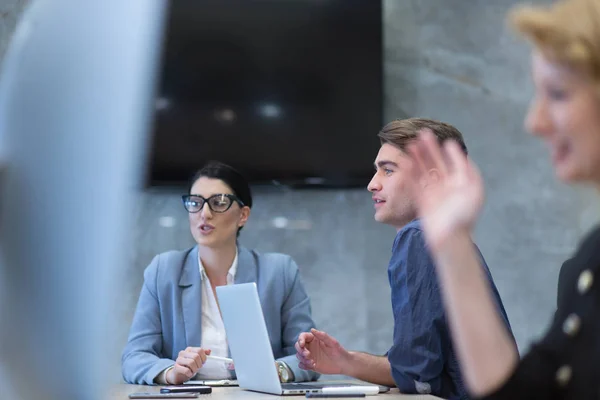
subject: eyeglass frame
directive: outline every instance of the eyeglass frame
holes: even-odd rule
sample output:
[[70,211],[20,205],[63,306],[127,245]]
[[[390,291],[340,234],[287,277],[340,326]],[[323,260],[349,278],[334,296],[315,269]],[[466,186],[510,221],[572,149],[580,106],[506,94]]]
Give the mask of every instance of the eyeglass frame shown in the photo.
[[[198,213],[203,209],[205,204],[207,204],[212,212],[219,213],[224,213],[228,211],[234,203],[234,202],[239,203],[240,207],[244,207],[245,205],[236,195],[224,193],[222,194],[218,194],[220,193],[209,196],[211,197],[206,198],[200,195],[194,194],[189,194],[181,196],[185,210],[189,213]],[[232,201],[225,210],[221,211],[217,211],[213,209],[209,201],[212,197],[213,198],[217,196],[223,196],[228,198]],[[203,202],[201,207],[196,211],[189,211],[186,206],[186,201],[191,197],[196,197],[201,198]]]

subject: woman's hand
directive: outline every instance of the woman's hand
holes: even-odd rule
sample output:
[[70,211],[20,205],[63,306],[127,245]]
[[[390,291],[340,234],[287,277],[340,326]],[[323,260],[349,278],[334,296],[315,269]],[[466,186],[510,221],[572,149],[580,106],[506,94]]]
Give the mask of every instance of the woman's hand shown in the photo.
[[181,384],[191,379],[204,364],[207,360],[207,356],[211,353],[211,349],[205,349],[198,347],[189,347],[184,350],[179,352],[179,353],[174,366],[167,373],[165,379],[168,384],[177,385]]
[[415,197],[415,203],[429,246],[435,249],[443,245],[456,231],[471,231],[481,210],[484,199],[484,191],[482,179],[475,165],[468,158],[455,141],[449,140],[441,147],[437,139],[429,129],[421,131],[418,139],[409,146],[410,166],[410,181]]
[[500,315],[486,275],[482,270],[481,260],[471,239],[471,232],[482,207],[484,199],[484,191],[481,177],[475,166],[462,151],[456,142],[448,141],[441,147],[431,131],[423,131],[409,149],[411,161],[408,181],[414,191],[415,203],[424,233],[436,265],[453,340],[460,362],[464,380],[471,393],[476,397],[485,396],[505,383],[514,370],[519,359],[514,340]]

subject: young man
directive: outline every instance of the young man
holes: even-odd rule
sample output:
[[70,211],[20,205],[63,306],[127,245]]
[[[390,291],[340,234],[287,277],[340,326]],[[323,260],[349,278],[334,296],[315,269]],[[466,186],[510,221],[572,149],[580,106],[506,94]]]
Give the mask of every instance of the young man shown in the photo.
[[[346,350],[333,338],[324,332],[315,330],[301,334],[296,344],[297,356],[300,361],[300,367],[325,374],[341,374],[377,384],[398,387],[403,394],[430,394],[449,399],[467,399],[455,352],[452,344],[433,262],[424,240],[413,202],[413,188],[408,187],[406,173],[409,160],[405,151],[407,145],[416,138],[419,132],[425,129],[431,130],[441,143],[448,139],[455,139],[467,153],[466,147],[461,133],[451,125],[431,120],[414,118],[394,121],[385,126],[379,133],[381,147],[375,161],[376,171],[367,189],[373,194],[376,221],[394,226],[397,231],[388,268],[388,275],[391,288],[394,323],[393,345],[384,357]],[[509,322],[485,261],[481,255],[482,271],[486,276],[496,298],[498,307],[505,320],[507,330],[512,334]]]

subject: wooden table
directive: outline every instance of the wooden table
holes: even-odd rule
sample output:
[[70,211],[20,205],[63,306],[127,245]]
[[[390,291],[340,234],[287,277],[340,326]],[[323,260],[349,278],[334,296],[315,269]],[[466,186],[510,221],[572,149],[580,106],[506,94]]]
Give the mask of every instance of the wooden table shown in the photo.
[[[211,395],[200,395],[199,400],[268,400],[275,400],[280,399],[297,400],[304,399],[304,396],[277,396],[243,390],[237,387],[214,387]],[[138,385],[120,384],[110,388],[108,400],[129,400],[127,395],[137,392],[160,392],[160,386],[150,386]],[[381,400],[439,400],[440,398],[428,395],[404,395],[399,393],[397,389],[392,389],[390,392],[377,395]],[[369,396],[364,399],[375,399],[375,396]]]

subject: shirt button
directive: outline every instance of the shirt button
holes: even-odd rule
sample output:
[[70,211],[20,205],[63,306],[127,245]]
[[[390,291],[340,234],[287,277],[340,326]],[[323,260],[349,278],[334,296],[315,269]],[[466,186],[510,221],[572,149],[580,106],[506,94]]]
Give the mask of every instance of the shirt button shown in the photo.
[[579,276],[577,286],[578,290],[580,294],[585,294],[591,287],[593,283],[594,278],[592,273],[589,269],[585,269]]
[[575,314],[571,314],[564,320],[562,328],[564,333],[569,336],[573,337],[574,336],[579,332],[581,325],[581,320],[579,316]]
[[572,368],[568,365],[562,365],[556,372],[555,377],[556,381],[559,386],[564,387],[570,382],[572,375]]

